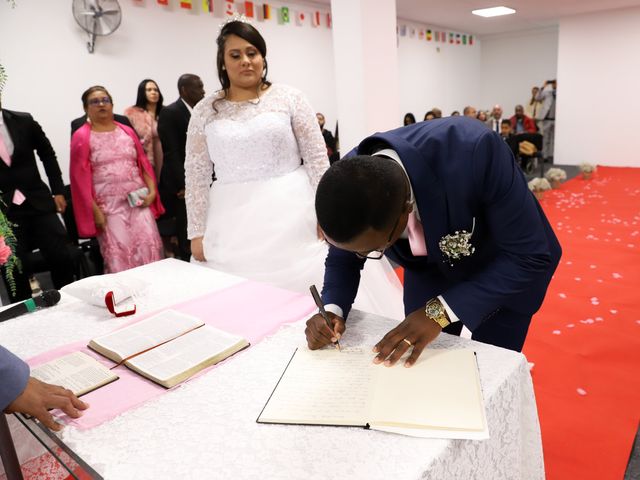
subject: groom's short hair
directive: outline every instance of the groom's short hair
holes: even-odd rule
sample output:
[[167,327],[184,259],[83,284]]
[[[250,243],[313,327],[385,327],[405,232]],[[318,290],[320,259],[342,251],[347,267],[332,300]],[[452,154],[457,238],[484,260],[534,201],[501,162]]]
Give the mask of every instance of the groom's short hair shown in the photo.
[[379,156],[360,155],[335,162],[325,173],[321,179],[317,188],[315,206],[319,225],[325,234],[334,241],[341,243],[351,241],[370,227],[380,231],[390,228],[401,213],[408,196],[406,179],[402,167],[395,161],[387,157]]

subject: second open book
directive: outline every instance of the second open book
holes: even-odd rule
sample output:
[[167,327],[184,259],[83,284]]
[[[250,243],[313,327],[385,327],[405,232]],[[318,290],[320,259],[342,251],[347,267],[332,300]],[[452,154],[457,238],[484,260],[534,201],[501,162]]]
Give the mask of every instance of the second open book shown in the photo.
[[435,438],[488,439],[488,433],[475,353],[468,349],[448,350],[426,349],[413,367],[407,368],[400,362],[392,367],[372,364],[373,354],[358,349],[339,351],[332,349],[313,351],[297,349],[257,421],[261,423],[273,423],[340,426],[357,426],[414,436]]

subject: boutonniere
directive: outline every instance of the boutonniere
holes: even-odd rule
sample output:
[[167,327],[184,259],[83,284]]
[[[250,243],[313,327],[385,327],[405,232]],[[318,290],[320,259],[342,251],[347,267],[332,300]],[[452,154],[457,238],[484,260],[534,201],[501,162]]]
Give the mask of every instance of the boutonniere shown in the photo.
[[476,248],[470,243],[470,239],[473,234],[475,226],[475,218],[473,218],[472,231],[468,232],[464,230],[458,231],[452,234],[448,234],[441,238],[438,244],[440,249],[451,266],[453,266],[453,262],[465,257],[472,255]]

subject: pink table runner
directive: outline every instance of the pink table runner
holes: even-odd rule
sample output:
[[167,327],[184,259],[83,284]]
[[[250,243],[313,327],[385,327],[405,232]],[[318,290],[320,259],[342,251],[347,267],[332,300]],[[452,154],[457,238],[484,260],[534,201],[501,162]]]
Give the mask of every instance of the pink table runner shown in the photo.
[[[242,336],[254,345],[267,336],[273,333],[282,325],[300,320],[313,311],[315,305],[311,297],[254,282],[248,281],[229,288],[178,304],[169,308],[200,318],[206,323],[222,330]],[[82,397],[91,406],[80,419],[71,419],[60,412],[58,417],[65,423],[82,430],[94,427],[148,400],[164,393],[165,389],[122,366],[115,369],[120,379]],[[27,360],[30,366],[35,366],[75,351],[83,351],[111,368],[114,363],[87,348],[88,340],[64,346]],[[153,315],[154,311],[135,319],[133,323]],[[200,372],[194,378],[217,366],[215,365]]]

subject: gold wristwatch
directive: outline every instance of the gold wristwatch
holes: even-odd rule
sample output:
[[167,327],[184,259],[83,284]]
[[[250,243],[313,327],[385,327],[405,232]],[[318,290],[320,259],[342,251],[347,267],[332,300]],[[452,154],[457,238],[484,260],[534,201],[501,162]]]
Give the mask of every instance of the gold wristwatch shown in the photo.
[[447,326],[451,323],[448,317],[448,315],[444,307],[438,298],[433,298],[427,302],[425,309],[425,313],[428,318],[436,322],[441,328],[445,328]]

